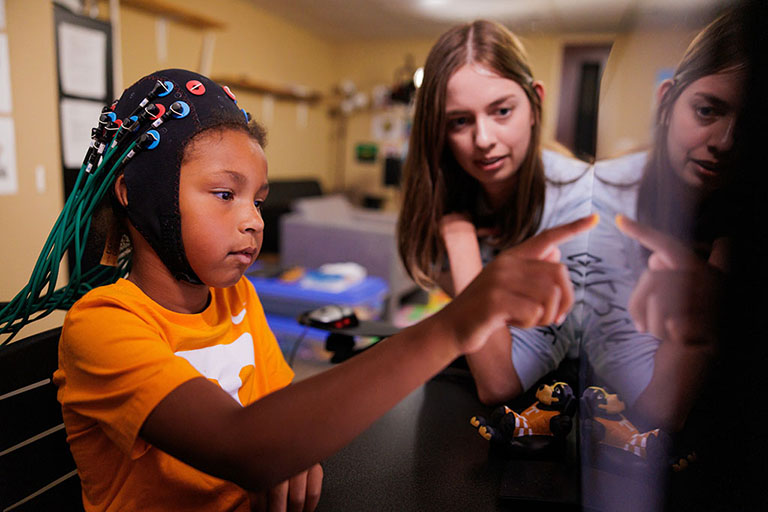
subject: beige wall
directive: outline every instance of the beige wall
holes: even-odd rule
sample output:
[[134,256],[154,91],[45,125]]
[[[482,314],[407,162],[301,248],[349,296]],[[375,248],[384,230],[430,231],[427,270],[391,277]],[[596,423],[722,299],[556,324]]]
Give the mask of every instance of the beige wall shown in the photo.
[[[26,284],[38,255],[63,204],[58,127],[58,115],[53,18],[53,10],[49,0],[7,0],[5,4],[6,12],[6,32],[8,36],[11,67],[12,115],[15,127],[18,194],[0,196],[0,301],[8,301]],[[47,318],[23,330],[22,336],[62,324],[63,314],[57,311]],[[44,191],[36,187],[35,168],[43,166],[45,178]]]
[[650,142],[656,102],[656,83],[658,72],[662,69],[675,67],[697,31],[683,29],[660,31],[636,31],[619,35],[616,39],[601,84],[600,106],[598,124],[598,158],[614,157],[627,152],[647,147]]
[[[394,85],[396,71],[404,66],[408,55],[412,56],[414,67],[422,66],[434,41],[430,39],[414,39],[412,40],[396,40],[368,41],[340,44],[335,49],[335,59],[338,64],[337,71],[339,81],[350,80],[355,83],[358,90],[369,95],[375,86],[382,84],[390,86]],[[386,194],[382,183],[383,163],[381,152],[375,163],[359,163],[354,157],[354,147],[361,142],[378,142],[372,137],[371,128],[373,117],[382,114],[382,110],[363,109],[352,114],[346,120],[346,138],[343,142],[343,188],[353,195],[369,194],[382,196]],[[404,108],[396,110],[396,115],[407,115]]]

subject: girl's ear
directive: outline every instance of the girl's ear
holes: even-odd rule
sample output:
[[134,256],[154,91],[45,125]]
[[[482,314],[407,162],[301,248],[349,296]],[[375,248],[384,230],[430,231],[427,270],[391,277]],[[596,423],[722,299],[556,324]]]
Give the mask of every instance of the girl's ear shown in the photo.
[[120,174],[116,179],[114,186],[114,191],[117,198],[120,203],[124,208],[128,206],[127,188],[124,177],[124,174]]
[[539,97],[540,98],[540,102],[543,104],[545,96],[545,91],[544,87],[543,82],[537,80],[533,82],[532,86],[534,90]]
[[662,100],[666,94],[674,84],[674,79],[666,79],[662,81],[657,90],[656,95],[657,106],[661,104]]

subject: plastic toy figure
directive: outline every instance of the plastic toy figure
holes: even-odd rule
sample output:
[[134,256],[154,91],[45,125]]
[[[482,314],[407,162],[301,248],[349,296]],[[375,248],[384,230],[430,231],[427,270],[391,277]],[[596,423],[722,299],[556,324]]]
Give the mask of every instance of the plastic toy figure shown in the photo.
[[668,434],[658,428],[642,433],[622,413],[625,408],[624,402],[620,400],[617,394],[610,394],[602,387],[592,386],[585,389],[581,399],[582,434],[582,451],[593,464],[600,462],[613,463],[618,466],[633,465],[664,464],[671,442]]
[[521,412],[516,412],[506,406],[499,407],[492,413],[490,425],[482,416],[472,417],[471,424],[477,428],[481,436],[491,442],[492,449],[498,449],[509,456],[530,455],[541,455],[559,453],[565,447],[565,440],[572,427],[572,420],[576,407],[576,400],[571,388],[566,382],[556,382],[551,385],[541,384],[535,394],[537,401]]

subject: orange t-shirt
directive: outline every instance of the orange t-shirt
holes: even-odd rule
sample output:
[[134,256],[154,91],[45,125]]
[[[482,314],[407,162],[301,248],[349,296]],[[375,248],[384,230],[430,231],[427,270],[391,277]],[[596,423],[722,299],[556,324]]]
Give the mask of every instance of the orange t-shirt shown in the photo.
[[214,381],[244,406],[289,384],[293,376],[268,325],[260,302],[250,282],[243,277],[235,286],[225,289],[210,288],[211,304],[200,314],[183,314],[170,311],[158,305],[132,283],[123,279],[114,284],[92,290],[77,302],[66,315],[59,347],[59,368],[54,374],[70,447],[82,482],[84,507],[88,511],[136,510],[148,511],[189,510],[211,511],[248,510],[247,493],[237,485],[202,473],[149,444],[139,437],[139,432],[148,415],[160,401],[181,384],[202,375]]

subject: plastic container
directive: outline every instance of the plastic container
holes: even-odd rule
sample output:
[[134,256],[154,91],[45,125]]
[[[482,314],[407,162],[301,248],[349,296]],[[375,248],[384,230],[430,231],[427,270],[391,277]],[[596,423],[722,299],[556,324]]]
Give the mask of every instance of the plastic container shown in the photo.
[[[306,359],[329,360],[331,354],[324,350],[325,342],[329,332],[318,329],[301,325],[297,322],[295,318],[282,316],[271,314],[266,314],[267,322],[270,328],[277,339],[279,345],[285,357],[288,357],[293,349],[296,342],[300,342],[303,349],[299,354],[302,359]],[[307,354],[308,350],[312,354]]]
[[276,278],[251,275],[246,275],[252,283],[257,293],[267,314],[285,317],[294,319],[304,312],[330,304],[343,305],[355,308],[361,318],[378,319],[382,316],[388,292],[388,287],[386,281],[378,277],[368,276],[360,282],[341,292],[336,293],[304,288],[297,282],[285,282]]

